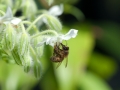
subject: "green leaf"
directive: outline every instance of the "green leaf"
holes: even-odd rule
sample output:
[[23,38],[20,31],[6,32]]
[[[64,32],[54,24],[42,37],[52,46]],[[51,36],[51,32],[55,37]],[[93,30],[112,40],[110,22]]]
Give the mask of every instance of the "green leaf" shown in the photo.
[[99,77],[90,72],[85,73],[80,79],[79,78],[80,82],[79,84],[81,85],[82,90],[112,90],[108,84],[103,80]]
[[116,71],[117,69],[117,63],[115,63],[114,59],[111,58],[102,54],[95,52],[91,55],[90,59],[90,63],[88,64],[88,68],[94,72],[98,75],[106,79],[110,78]]

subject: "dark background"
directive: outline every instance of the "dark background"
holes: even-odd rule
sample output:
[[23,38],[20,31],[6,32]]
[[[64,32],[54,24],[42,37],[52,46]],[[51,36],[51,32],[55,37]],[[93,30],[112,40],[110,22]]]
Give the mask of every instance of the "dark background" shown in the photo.
[[[118,0],[81,0],[80,2],[75,5],[76,6],[80,9],[81,9],[84,14],[86,18],[86,20],[89,20],[94,22],[103,21],[108,21],[113,22],[119,24],[120,24],[120,1]],[[101,47],[104,46],[104,42],[103,45],[99,45],[99,40],[96,40],[95,51],[99,52],[112,57],[115,59],[119,66],[119,68],[117,72],[111,79],[107,81],[112,88],[114,90],[119,90],[116,88],[119,88],[120,82],[120,59],[118,55],[118,57],[113,54],[107,50]],[[116,31],[116,32],[118,31],[114,29],[113,32]],[[120,33],[120,29],[119,32],[117,33]],[[112,38],[112,35],[111,36]]]

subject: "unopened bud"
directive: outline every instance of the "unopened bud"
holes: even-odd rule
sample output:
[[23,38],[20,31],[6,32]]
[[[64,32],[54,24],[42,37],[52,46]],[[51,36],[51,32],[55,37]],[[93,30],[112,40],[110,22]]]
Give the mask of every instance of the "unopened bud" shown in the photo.
[[17,64],[22,66],[23,64],[24,66],[24,57],[26,56],[19,55],[18,50],[18,48],[16,46],[11,52],[13,58]]
[[0,24],[0,43],[2,41],[5,33],[5,25],[4,24]]
[[57,17],[55,17],[51,15],[45,15],[46,17],[45,18],[45,22],[49,27],[51,29],[58,31],[62,30],[62,26],[60,22]]
[[43,54],[44,45],[42,45],[38,47],[37,46],[40,41],[42,41],[42,37],[39,37],[32,39],[32,46],[34,49],[38,57],[41,57]]
[[14,47],[16,43],[16,38],[17,38],[15,29],[11,24],[7,24],[7,26],[5,32],[4,38],[4,42],[5,46],[4,44],[5,48],[6,48],[11,51]]
[[27,72],[33,75],[38,79],[40,79],[42,74],[42,69],[40,61],[39,60],[37,61],[33,61],[31,62],[31,66],[29,66],[31,67],[27,66],[23,69],[27,69],[25,70],[30,72]]
[[37,62],[34,62],[33,68],[35,77],[38,79],[40,79],[42,73],[42,69],[40,61],[35,61]]
[[24,70],[27,74],[29,72],[32,64],[32,59],[29,55],[25,57],[25,61]]
[[20,55],[22,55],[27,54],[29,50],[30,38],[28,34],[24,33],[22,33],[20,37],[18,45],[18,50],[20,51],[18,51]]

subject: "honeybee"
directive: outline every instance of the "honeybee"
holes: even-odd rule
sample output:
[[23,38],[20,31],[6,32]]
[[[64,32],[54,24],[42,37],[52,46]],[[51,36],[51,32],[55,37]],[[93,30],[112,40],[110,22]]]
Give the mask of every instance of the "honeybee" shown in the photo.
[[69,48],[69,47],[62,44],[63,43],[58,44],[56,43],[54,47],[54,49],[53,56],[49,59],[53,62],[59,63],[58,64],[56,68],[58,68],[61,64],[65,57],[66,59],[66,63],[65,67],[67,67],[68,60]]

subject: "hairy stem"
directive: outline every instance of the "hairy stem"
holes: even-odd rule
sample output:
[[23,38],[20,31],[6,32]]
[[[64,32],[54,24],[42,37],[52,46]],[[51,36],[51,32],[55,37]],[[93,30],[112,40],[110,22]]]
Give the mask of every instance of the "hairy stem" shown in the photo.
[[31,38],[35,38],[42,35],[49,33],[51,33],[55,35],[56,36],[58,36],[58,33],[56,31],[52,30],[45,30],[47,31],[43,31],[32,36]]

